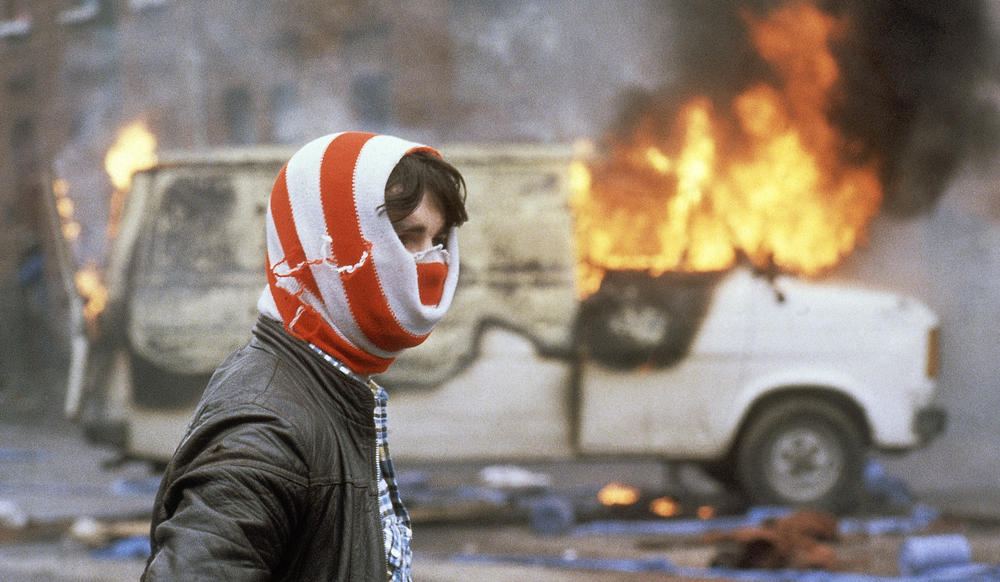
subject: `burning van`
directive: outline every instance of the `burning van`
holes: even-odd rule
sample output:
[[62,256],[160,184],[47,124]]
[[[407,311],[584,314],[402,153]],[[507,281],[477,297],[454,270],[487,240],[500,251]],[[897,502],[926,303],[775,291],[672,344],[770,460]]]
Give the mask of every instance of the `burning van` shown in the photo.
[[[750,266],[679,270],[634,264],[602,265],[592,258],[610,250],[581,252],[579,153],[569,146],[447,146],[442,151],[467,177],[470,221],[461,228],[461,280],[452,309],[426,343],[403,356],[380,380],[390,391],[394,453],[401,460],[521,461],[633,456],[697,463],[759,502],[849,507],[869,451],[903,451],[922,446],[943,429],[944,413],[932,406],[937,368],[937,317],[918,301],[889,293],[815,282]],[[103,280],[103,310],[80,322],[67,396],[67,414],[83,423],[94,438],[116,445],[126,456],[162,462],[170,457],[216,364],[248,340],[264,278],[264,216],[273,179],[292,151],[259,149],[160,156],[154,165],[133,175]]]

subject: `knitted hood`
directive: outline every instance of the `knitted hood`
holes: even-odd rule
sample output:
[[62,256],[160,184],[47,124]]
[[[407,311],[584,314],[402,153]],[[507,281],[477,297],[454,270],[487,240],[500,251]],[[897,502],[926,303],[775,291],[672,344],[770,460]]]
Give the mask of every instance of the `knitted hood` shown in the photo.
[[433,253],[434,263],[409,253],[400,241],[384,208],[386,182],[393,168],[405,154],[420,150],[438,153],[429,147],[390,136],[351,132],[328,135],[312,141],[295,153],[278,175],[269,200],[266,223],[268,284],[257,303],[260,313],[281,321],[290,334],[309,342],[345,363],[358,374],[382,373],[403,350],[421,343],[450,306],[458,278],[457,228],[451,228],[443,253]]

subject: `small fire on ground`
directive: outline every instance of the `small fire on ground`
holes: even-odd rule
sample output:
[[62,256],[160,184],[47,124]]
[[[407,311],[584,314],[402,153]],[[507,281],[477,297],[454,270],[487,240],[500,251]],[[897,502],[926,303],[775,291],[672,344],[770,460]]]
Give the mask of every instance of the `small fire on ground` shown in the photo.
[[680,501],[669,495],[664,495],[649,499],[638,488],[612,481],[600,489],[597,494],[597,499],[602,506],[609,508],[627,508],[636,509],[642,512],[647,512],[652,516],[664,518],[676,517],[685,514],[692,514],[700,519],[708,519],[716,516],[716,509],[710,505],[699,505],[688,510]]
[[667,272],[704,272],[728,269],[743,256],[757,267],[814,276],[837,264],[863,240],[866,225],[877,213],[883,196],[876,163],[855,166],[848,161],[852,146],[826,118],[837,92],[839,69],[830,47],[846,25],[807,1],[789,2],[767,14],[742,13],[742,18],[757,53],[771,69],[772,77],[746,88],[730,103],[716,103],[706,96],[694,97],[676,109],[645,111],[625,135],[610,142],[599,155],[583,156],[570,170],[579,291],[583,298],[597,292],[607,270],[644,271],[655,277]]

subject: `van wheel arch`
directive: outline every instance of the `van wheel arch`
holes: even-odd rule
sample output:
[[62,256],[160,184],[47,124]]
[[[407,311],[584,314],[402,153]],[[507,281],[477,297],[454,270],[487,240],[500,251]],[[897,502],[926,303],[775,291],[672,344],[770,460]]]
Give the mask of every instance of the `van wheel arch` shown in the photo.
[[871,444],[871,428],[863,408],[851,397],[835,389],[824,386],[790,386],[772,390],[758,397],[748,408],[739,424],[727,455],[730,459],[734,455],[740,442],[753,422],[769,409],[784,400],[801,398],[822,400],[832,406],[840,409],[851,418],[861,431],[866,447]]

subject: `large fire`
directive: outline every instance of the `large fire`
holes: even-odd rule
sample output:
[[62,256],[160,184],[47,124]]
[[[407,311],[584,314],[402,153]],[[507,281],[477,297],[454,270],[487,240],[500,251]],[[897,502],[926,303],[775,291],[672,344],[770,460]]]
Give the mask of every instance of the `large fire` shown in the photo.
[[856,168],[844,160],[850,145],[826,119],[838,85],[838,67],[829,47],[845,25],[807,2],[791,2],[764,16],[747,13],[743,17],[756,50],[774,72],[774,84],[761,82],[746,89],[729,104],[716,104],[706,97],[694,98],[683,105],[666,125],[653,112],[638,121],[626,138],[610,144],[606,153],[575,163],[571,176],[580,293],[584,297],[596,292],[608,270],[638,270],[657,276],[669,271],[698,272],[722,270],[734,265],[742,254],[757,266],[814,276],[835,265],[863,239],[865,226],[877,212],[883,193],[874,164]]

